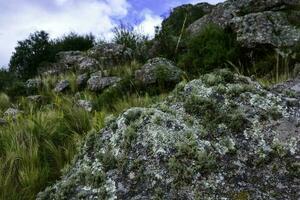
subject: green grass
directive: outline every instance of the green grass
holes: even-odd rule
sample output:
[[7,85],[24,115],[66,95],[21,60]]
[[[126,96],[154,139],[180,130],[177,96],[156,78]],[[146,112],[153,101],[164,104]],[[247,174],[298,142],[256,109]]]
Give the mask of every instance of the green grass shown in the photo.
[[[104,95],[107,93],[97,94],[85,90],[80,92],[80,99],[90,100],[94,100],[104,106],[98,106],[98,110],[91,112],[86,111],[76,105],[76,98],[73,93],[78,91],[74,85],[76,78],[75,74],[68,74],[59,77],[52,76],[42,77],[43,88],[38,92],[48,100],[44,102],[31,102],[25,97],[20,97],[15,103],[24,113],[13,122],[4,127],[0,127],[0,199],[11,200],[35,199],[37,193],[59,178],[62,174],[62,170],[71,163],[80,145],[88,133],[93,132],[97,132],[106,125],[106,117],[113,116],[117,116],[130,107],[143,107],[148,106],[165,97],[165,95],[155,96],[150,96],[145,93],[141,94],[136,90],[132,89],[131,93],[123,93],[120,95]],[[65,94],[56,94],[52,89],[58,81],[66,78],[71,84],[71,90]],[[138,64],[129,66],[121,71],[114,69],[110,71],[111,75],[132,75]],[[11,106],[11,101],[7,95],[0,93],[0,112]]]

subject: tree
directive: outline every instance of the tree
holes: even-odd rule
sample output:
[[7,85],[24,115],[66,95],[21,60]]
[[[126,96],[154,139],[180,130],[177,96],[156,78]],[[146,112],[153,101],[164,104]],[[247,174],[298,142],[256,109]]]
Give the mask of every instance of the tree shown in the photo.
[[29,38],[22,41],[18,41],[18,44],[10,60],[9,66],[9,70],[15,74],[19,78],[23,79],[27,79],[36,75],[41,62],[46,61],[50,61],[54,59],[54,55],[51,50],[51,44],[49,40],[49,34],[44,31],[38,31],[29,35]]

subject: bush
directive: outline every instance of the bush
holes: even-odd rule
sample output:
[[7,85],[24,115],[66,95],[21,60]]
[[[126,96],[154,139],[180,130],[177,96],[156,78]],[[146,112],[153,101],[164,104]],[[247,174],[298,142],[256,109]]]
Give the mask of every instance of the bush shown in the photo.
[[93,47],[95,42],[95,36],[91,34],[83,35],[79,35],[75,33],[71,32],[70,34],[66,35],[61,38],[56,39],[53,41],[52,42],[53,48],[52,52],[53,50],[56,55],[57,52],[64,51],[84,51],[89,49]]
[[[164,57],[176,61],[179,54],[179,50],[177,55],[175,51],[180,34],[181,34],[182,28],[186,28],[196,20],[200,18],[205,14],[201,7],[196,6],[189,4],[182,6],[178,7],[172,10],[168,18],[163,20],[161,28],[156,27],[156,31],[154,43],[155,45],[154,56]],[[180,44],[179,49],[183,49],[185,45],[184,43],[185,37]]]
[[211,24],[206,27],[196,36],[190,39],[187,46],[187,52],[180,57],[179,65],[191,74],[198,74],[202,73],[209,72],[219,67],[222,67],[228,61],[233,61],[237,58],[238,50],[238,46],[236,42],[235,35],[229,30],[224,30],[216,25]]
[[141,62],[145,62],[148,59],[147,54],[148,42],[148,37],[136,31],[132,25],[126,24],[121,23],[118,27],[115,27],[113,31],[114,35],[113,40],[114,43],[124,45],[124,46],[133,50],[134,55],[133,55],[135,59]]
[[29,35],[29,38],[22,41],[18,41],[18,44],[10,60],[9,67],[10,71],[16,74],[20,78],[25,80],[36,75],[39,66],[42,62],[46,61],[50,61],[54,59],[54,55],[51,52],[51,45],[49,39],[49,34],[44,31],[38,31]]
[[0,69],[0,91],[4,91],[13,83],[15,78],[14,79],[13,74],[8,71],[4,69]]

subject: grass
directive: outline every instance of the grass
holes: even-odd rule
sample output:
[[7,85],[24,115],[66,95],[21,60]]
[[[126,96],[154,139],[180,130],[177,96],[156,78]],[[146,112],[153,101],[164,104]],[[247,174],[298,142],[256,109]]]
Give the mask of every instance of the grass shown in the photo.
[[[74,156],[78,151],[79,145],[89,132],[96,132],[105,126],[107,117],[112,116],[116,116],[130,107],[143,107],[148,106],[164,98],[165,94],[157,96],[150,96],[133,89],[130,93],[123,93],[120,95],[111,95],[95,94],[85,90],[81,91],[79,97],[74,97],[74,93],[78,91],[75,85],[76,76],[74,73],[58,77],[52,76],[42,77],[43,86],[39,93],[44,96],[47,100],[46,102],[30,102],[27,98],[23,97],[19,98],[15,103],[24,113],[14,123],[10,123],[6,126],[0,128],[0,199],[11,200],[35,199],[36,194],[61,176],[63,169],[70,164]],[[92,112],[88,112],[76,105],[76,98],[84,99],[91,101],[95,100],[103,106],[98,106],[98,110]],[[71,90],[64,94],[56,94],[52,89],[58,81],[66,78],[71,84]],[[134,71],[139,65],[134,63],[121,70],[113,69],[109,72],[112,75],[128,75],[132,76]],[[9,98],[6,94],[0,93],[0,110],[3,111],[12,104]]]

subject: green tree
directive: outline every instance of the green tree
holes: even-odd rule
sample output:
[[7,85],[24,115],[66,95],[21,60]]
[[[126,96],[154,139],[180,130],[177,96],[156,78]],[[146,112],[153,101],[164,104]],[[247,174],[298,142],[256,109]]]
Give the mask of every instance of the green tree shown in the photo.
[[18,44],[10,60],[9,66],[9,70],[15,74],[19,78],[23,79],[27,79],[36,75],[40,64],[44,61],[50,61],[54,59],[54,55],[51,50],[51,44],[49,40],[49,34],[44,31],[38,31],[29,35],[29,38],[22,41],[18,41]]

